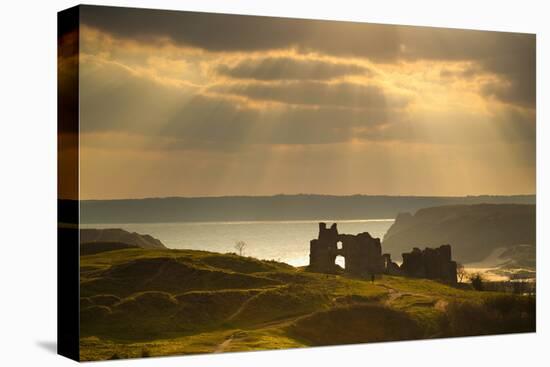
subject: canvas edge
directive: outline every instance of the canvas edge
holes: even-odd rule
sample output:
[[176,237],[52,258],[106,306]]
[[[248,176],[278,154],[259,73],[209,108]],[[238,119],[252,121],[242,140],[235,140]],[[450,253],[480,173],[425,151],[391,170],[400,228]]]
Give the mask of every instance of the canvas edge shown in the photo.
[[57,94],[58,148],[57,186],[58,190],[57,213],[58,220],[57,239],[57,353],[76,361],[80,361],[79,340],[79,245],[79,127],[79,41],[80,7],[76,6],[57,13],[57,31],[58,43],[57,72],[58,90]]

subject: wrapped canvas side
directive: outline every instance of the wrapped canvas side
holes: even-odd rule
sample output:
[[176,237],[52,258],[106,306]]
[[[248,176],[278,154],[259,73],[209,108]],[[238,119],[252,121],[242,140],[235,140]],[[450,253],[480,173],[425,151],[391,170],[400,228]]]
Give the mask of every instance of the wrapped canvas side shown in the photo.
[[79,7],[74,7],[58,13],[58,246],[57,251],[58,273],[57,296],[58,307],[57,322],[58,353],[74,360],[79,360],[79,233],[78,227],[79,219],[79,206],[78,202],[79,188],[79,57]]

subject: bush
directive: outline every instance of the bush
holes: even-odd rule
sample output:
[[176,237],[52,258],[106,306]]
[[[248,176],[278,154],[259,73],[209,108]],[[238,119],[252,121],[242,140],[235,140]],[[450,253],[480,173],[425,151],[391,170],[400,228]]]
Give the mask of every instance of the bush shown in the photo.
[[453,302],[448,305],[444,321],[447,336],[462,336],[525,332],[534,332],[536,327],[536,318],[535,297],[504,295],[506,296],[493,296],[482,301],[474,302],[471,301]]
[[473,288],[478,291],[483,291],[484,287],[483,285],[483,281],[484,281],[480,273],[477,273],[470,276],[470,280]]

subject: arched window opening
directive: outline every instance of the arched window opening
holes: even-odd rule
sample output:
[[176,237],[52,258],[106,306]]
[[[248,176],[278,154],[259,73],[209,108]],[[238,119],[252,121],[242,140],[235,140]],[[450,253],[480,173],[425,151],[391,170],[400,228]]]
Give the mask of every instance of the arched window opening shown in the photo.
[[340,266],[343,269],[345,269],[345,260],[344,256],[340,255],[338,255],[335,260],[335,264]]

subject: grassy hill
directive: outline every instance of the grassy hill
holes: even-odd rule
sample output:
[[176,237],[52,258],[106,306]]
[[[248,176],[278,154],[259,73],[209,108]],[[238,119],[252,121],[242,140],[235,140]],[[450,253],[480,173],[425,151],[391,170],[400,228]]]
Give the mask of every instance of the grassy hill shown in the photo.
[[131,248],[81,256],[81,360],[98,360],[150,356],[289,348],[324,345],[535,331],[535,298],[459,289],[428,280],[384,276],[373,281],[344,276],[313,273],[281,263],[227,254],[185,250]]

